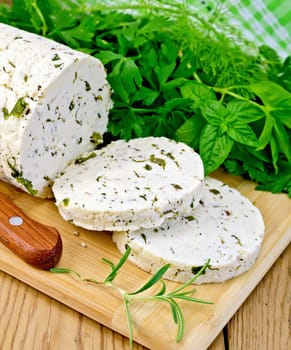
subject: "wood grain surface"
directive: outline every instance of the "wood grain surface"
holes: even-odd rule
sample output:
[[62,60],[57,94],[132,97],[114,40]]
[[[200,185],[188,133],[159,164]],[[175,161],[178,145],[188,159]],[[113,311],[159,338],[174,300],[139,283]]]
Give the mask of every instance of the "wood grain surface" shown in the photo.
[[[285,248],[291,241],[291,202],[286,195],[275,195],[254,190],[254,183],[226,174],[222,171],[217,171],[214,176],[237,188],[254,202],[261,209],[266,225],[266,233],[263,246],[259,258],[251,270],[236,279],[220,284],[198,286],[196,296],[216,302],[213,306],[194,304],[183,304],[182,308],[186,321],[186,327],[184,339],[179,345],[175,341],[176,329],[171,319],[171,313],[165,305],[150,303],[145,304],[137,303],[131,305],[131,310],[134,316],[135,325],[134,330],[135,340],[147,347],[154,349],[178,349],[201,350],[206,349],[213,341]],[[77,311],[119,333],[127,335],[127,329],[122,302],[118,295],[104,288],[82,284],[71,276],[57,275],[34,269],[18,259],[5,247],[0,246],[0,269],[10,274]],[[109,233],[98,233],[79,229],[63,220],[59,215],[52,201],[37,199],[23,193],[17,189],[4,183],[0,183],[0,191],[11,197],[16,203],[34,219],[38,219],[45,224],[53,224],[62,235],[64,250],[59,266],[73,269],[79,272],[85,277],[94,277],[101,281],[108,272],[108,267],[101,263],[101,258],[106,257],[116,262],[120,259],[120,254],[113,243]],[[126,290],[132,290],[140,286],[149,278],[148,274],[128,262],[118,277],[117,283]],[[174,288],[177,284],[168,282],[168,288]],[[73,234],[76,229],[80,232],[79,237]],[[85,243],[87,247],[82,247],[81,243]],[[226,328],[231,335],[231,329]]]
[[279,258],[274,266],[253,292],[240,309],[238,313],[236,313],[227,327],[228,331],[228,337],[229,349],[250,350],[254,349],[279,350],[284,350],[291,349],[291,267],[291,247],[290,245]]
[[[0,350],[61,350],[65,349],[76,350],[129,350],[128,339],[99,324],[30,287],[7,274],[0,272],[0,293],[1,297],[0,310]],[[289,246],[249,297],[226,326],[227,332],[221,332],[211,345],[208,350],[283,350],[291,348],[291,329],[289,321],[291,306],[291,265],[291,247]],[[135,343],[132,350],[145,350],[146,348]]]

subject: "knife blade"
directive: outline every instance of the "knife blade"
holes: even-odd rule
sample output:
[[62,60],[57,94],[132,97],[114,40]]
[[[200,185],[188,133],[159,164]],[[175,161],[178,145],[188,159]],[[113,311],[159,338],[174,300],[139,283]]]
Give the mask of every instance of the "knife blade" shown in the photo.
[[56,265],[59,261],[62,254],[63,246],[61,237],[58,231],[53,227],[48,226],[34,220],[24,213],[15,203],[2,193],[0,193],[0,241],[14,253],[28,264],[39,269],[48,270]]

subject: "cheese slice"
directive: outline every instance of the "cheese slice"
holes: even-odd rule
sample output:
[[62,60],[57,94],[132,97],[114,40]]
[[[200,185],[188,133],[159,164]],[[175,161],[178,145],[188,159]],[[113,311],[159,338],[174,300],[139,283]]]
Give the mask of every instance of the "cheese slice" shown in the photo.
[[53,187],[56,203],[62,216],[76,225],[93,230],[120,230],[159,226],[168,218],[191,212],[192,208],[198,205],[202,192],[204,175],[203,164],[200,157],[193,149],[186,145],[163,137],[146,137],[131,140],[127,142],[123,140],[115,141],[105,147],[90,153],[85,154],[81,159],[65,169],[63,175],[55,180]]
[[204,283],[221,282],[237,276],[248,270],[254,263],[259,253],[264,234],[264,222],[259,210],[246,198],[236,190],[215,179],[209,177],[205,178],[205,189],[199,207],[193,209],[191,215],[181,217],[166,221],[160,228],[148,229],[142,229],[134,231],[117,232],[113,233],[113,239],[122,253],[129,245],[132,249],[129,259],[141,268],[152,273],[156,271],[166,263],[170,263],[171,267],[164,276],[167,279],[179,282],[184,282],[188,280],[210,259],[210,266],[206,269],[205,273],[198,278],[195,283]]
[[102,137],[107,127],[109,110],[112,104],[110,94],[110,87],[107,83],[105,69],[100,61],[86,54],[76,51],[48,39],[0,23],[0,179],[7,181],[36,196],[45,197],[52,195],[50,187],[53,178],[59,174],[65,166],[85,152],[93,149],[102,141]]

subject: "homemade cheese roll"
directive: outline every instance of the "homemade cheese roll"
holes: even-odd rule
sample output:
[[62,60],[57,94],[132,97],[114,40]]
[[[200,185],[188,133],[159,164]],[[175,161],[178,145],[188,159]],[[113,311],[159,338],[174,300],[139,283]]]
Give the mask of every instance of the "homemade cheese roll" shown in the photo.
[[106,75],[102,62],[86,54],[75,51],[65,46],[48,39],[0,23],[0,179],[9,182],[34,195],[42,197],[51,197],[51,182],[71,161],[77,158],[83,153],[91,150],[102,141],[102,137],[107,127],[109,110],[111,106],[110,87],[106,80]]

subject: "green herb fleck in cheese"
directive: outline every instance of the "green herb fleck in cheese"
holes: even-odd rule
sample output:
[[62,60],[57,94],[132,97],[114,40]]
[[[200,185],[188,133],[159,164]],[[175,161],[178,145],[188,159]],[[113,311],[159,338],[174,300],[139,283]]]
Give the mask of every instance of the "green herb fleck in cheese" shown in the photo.
[[70,199],[68,198],[64,198],[62,202],[63,202],[64,206],[68,206],[69,205]]
[[32,182],[29,180],[24,178],[23,173],[22,171],[17,170],[15,165],[16,161],[14,157],[13,160],[14,164],[12,164],[8,159],[7,161],[9,168],[12,170],[11,175],[12,177],[16,179],[16,181],[25,187],[30,194],[35,195],[39,192],[33,188]]
[[164,159],[155,157],[155,155],[153,154],[151,155],[150,156],[150,161],[153,163],[157,164],[163,168],[164,169],[165,169],[166,163],[166,161]]
[[76,164],[80,164],[85,162],[89,159],[94,158],[96,157],[96,153],[93,152],[91,153],[87,156],[85,157],[81,157],[77,159],[76,159],[74,163]]
[[12,116],[14,116],[18,118],[22,117],[28,106],[28,104],[29,103],[25,102],[24,97],[20,97],[22,98],[19,98],[10,112],[10,114],[7,109],[8,108],[3,107],[2,109],[4,116],[5,119],[7,119]]

